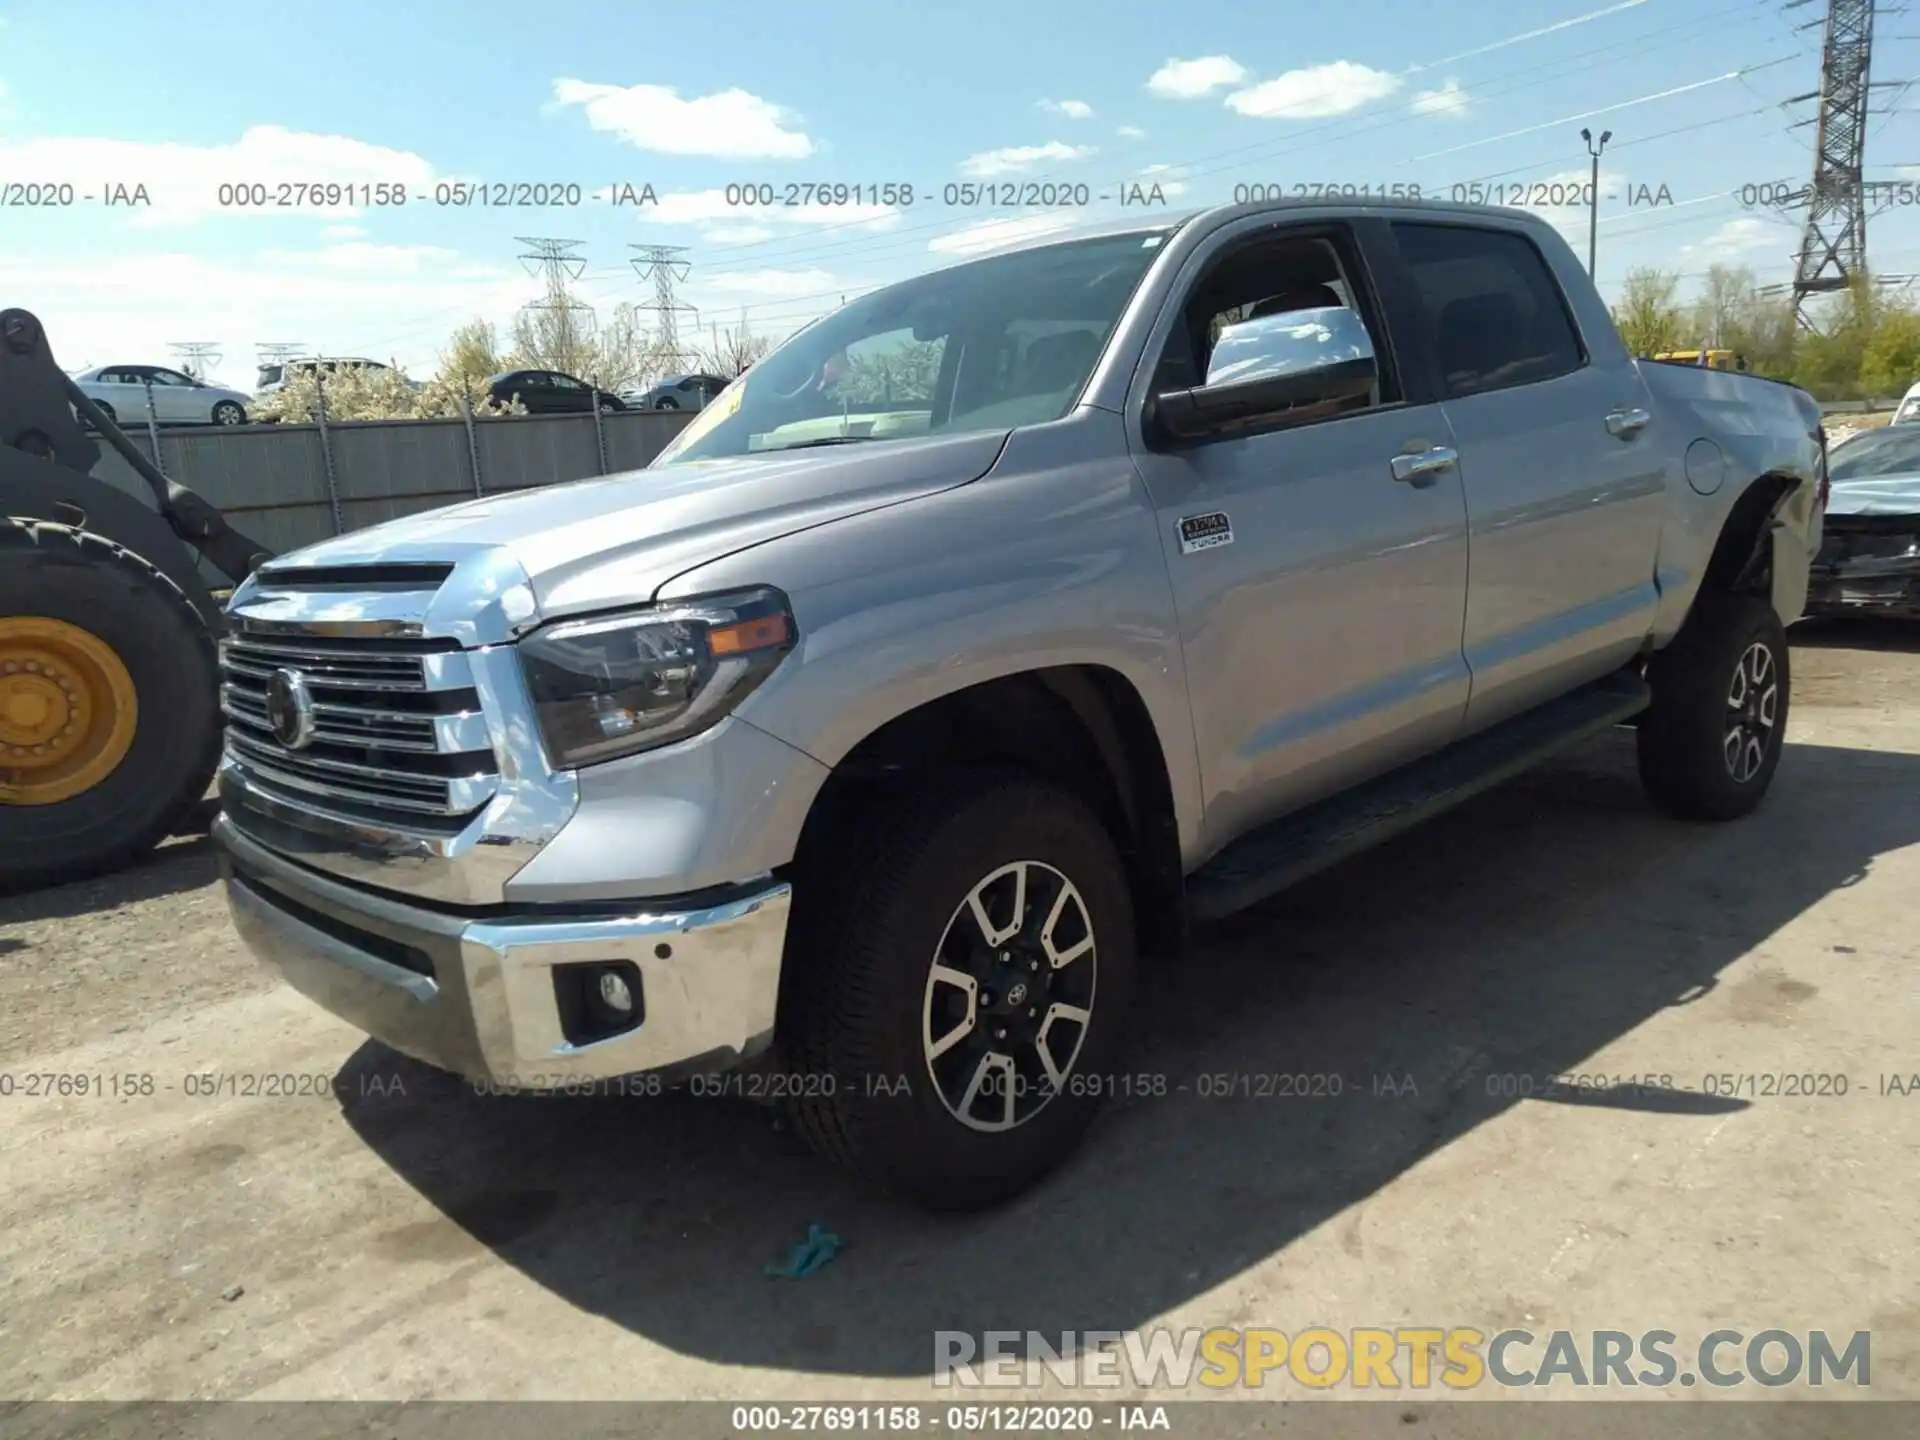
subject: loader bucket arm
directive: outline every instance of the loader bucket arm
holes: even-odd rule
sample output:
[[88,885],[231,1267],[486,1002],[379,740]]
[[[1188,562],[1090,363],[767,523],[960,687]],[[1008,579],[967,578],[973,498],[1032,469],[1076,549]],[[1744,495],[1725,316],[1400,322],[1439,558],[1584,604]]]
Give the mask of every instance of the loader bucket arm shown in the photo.
[[[0,309],[0,512],[74,525],[76,510],[89,528],[144,556],[180,583],[176,569],[194,573],[181,555],[179,567],[167,564],[168,556],[154,547],[152,529],[133,520],[126,506],[150,518],[154,514],[91,474],[100,452],[75,418],[75,411],[95,429],[148,486],[165,529],[238,584],[272,553],[228,524],[222,512],[194,492],[165,476],[55,363],[39,320],[25,309]],[[191,597],[205,593],[197,577],[182,586]]]

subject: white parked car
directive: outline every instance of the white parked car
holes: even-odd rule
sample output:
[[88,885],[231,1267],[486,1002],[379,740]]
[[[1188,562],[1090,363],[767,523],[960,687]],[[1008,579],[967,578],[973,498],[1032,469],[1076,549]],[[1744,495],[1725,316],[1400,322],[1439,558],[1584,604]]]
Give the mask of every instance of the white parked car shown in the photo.
[[1920,384],[1915,384],[1906,393],[1890,423],[1895,424],[1906,424],[1920,421]]
[[81,390],[119,424],[133,424],[145,421],[150,388],[154,419],[161,424],[241,425],[248,422],[246,394],[209,384],[180,371],[152,365],[122,364],[97,367],[73,377]]

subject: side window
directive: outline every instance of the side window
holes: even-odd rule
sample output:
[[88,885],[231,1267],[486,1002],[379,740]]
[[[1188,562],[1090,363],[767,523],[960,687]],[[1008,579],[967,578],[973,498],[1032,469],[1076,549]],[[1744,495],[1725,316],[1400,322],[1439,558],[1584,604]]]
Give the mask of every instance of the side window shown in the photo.
[[[1156,394],[1257,376],[1301,371],[1371,357],[1379,369],[1372,396],[1338,407],[1332,414],[1399,401],[1401,392],[1380,321],[1359,275],[1357,253],[1346,232],[1251,239],[1218,257],[1194,284],[1157,365],[1152,388]],[[1313,316],[1304,312],[1342,310],[1343,316]],[[1324,418],[1321,406],[1299,419]]]
[[556,373],[550,377],[554,388],[566,391],[576,391],[585,388],[582,384],[568,376]]
[[528,372],[517,377],[514,383],[516,388],[528,390],[543,390],[552,388],[548,375],[540,372]]
[[154,368],[151,373],[155,385],[166,385],[187,387],[191,388],[194,382],[188,377],[178,372],[160,368]]
[[1580,369],[1586,358],[1559,287],[1538,249],[1523,234],[1471,227],[1405,223],[1393,226],[1398,247],[1426,310],[1444,395],[1453,398],[1553,379]]

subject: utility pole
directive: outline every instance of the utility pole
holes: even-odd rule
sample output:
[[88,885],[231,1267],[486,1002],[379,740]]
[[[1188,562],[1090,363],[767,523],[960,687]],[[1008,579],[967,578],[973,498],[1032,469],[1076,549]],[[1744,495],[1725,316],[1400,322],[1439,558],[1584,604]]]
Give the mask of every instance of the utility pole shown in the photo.
[[[1824,24],[1820,88],[1784,102],[1791,104],[1817,99],[1820,107],[1814,119],[1797,123],[1817,125],[1814,168],[1810,184],[1783,208],[1806,208],[1792,289],[1795,318],[1804,329],[1815,329],[1807,307],[1812,296],[1844,291],[1868,275],[1866,224],[1871,185],[1863,181],[1864,157],[1871,92],[1874,88],[1901,88],[1897,81],[1876,85],[1870,78],[1875,0],[1828,0],[1824,21],[1808,22],[1801,30]],[[1796,8],[1810,0],[1790,0],[1784,8]]]
[[221,352],[217,342],[172,342],[168,347],[180,360],[182,369],[196,379],[205,379],[208,368],[220,362]]
[[636,308],[655,314],[656,352],[669,369],[682,368],[686,359],[679,347],[677,317],[683,313],[693,315],[697,324],[697,308],[677,300],[674,284],[687,279],[691,265],[680,257],[687,253],[689,247],[677,246],[629,244],[639,254],[630,262],[640,277],[654,282],[654,301]]
[[1591,159],[1591,174],[1589,192],[1589,270],[1590,281],[1595,277],[1597,248],[1597,213],[1599,160],[1605,146],[1611,138],[1611,131],[1603,131],[1596,146],[1589,129],[1583,128],[1580,133],[1588,148]]
[[[530,273],[545,276],[545,297],[522,308],[536,317],[544,359],[558,369],[571,371],[581,368],[595,331],[595,314],[591,306],[573,298],[566,288],[569,280],[578,281],[587,265],[584,257],[569,253],[585,242],[550,238],[516,237],[530,249],[519,257]],[[588,380],[598,383],[597,377],[587,375]]]

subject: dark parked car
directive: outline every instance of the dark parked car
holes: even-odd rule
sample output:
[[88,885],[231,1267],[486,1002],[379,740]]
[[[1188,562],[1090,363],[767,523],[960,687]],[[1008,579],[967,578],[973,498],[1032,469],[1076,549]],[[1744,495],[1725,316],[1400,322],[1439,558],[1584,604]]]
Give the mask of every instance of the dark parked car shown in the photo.
[[1859,433],[1833,449],[1829,462],[1830,497],[1825,516],[1822,543],[1812,567],[1807,611],[1809,615],[1881,614],[1920,618],[1920,425],[1903,424]]
[[706,407],[730,382],[720,377],[708,374],[695,374],[669,378],[646,390],[628,393],[626,398],[636,409],[698,410]]
[[597,388],[580,379],[560,372],[544,370],[522,370],[495,375],[488,382],[489,395],[494,402],[505,405],[517,398],[530,414],[590,412],[597,405],[603,413],[628,408],[618,395]]

